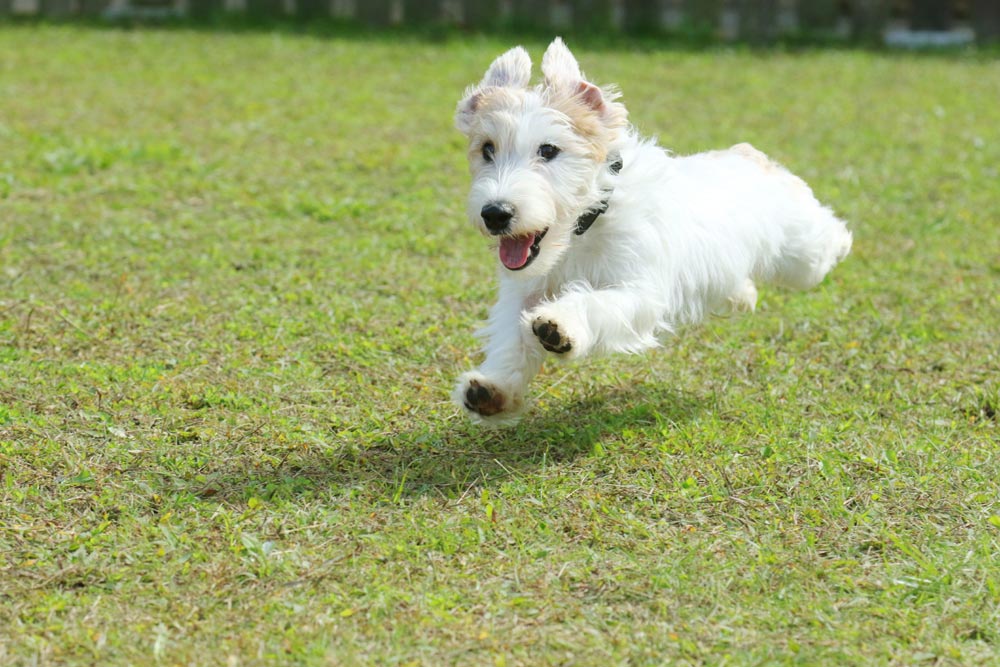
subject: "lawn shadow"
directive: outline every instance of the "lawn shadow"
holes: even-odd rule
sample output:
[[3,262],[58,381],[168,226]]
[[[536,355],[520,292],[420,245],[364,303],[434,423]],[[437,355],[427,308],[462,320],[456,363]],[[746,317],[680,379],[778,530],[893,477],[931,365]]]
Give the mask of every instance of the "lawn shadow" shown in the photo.
[[[600,444],[627,430],[659,429],[690,421],[706,402],[700,397],[653,383],[642,382],[610,390],[597,396],[561,403],[552,401],[543,409],[536,407],[518,426],[507,429],[489,429],[473,426],[461,418],[410,431],[388,433],[375,439],[375,444],[359,445],[346,440],[295,455],[272,469],[216,471],[214,498],[237,503],[249,496],[285,495],[291,488],[323,488],[325,492],[357,493],[389,502],[425,495],[456,498],[473,490],[524,474],[531,475],[552,465],[562,465],[596,453]],[[360,427],[363,432],[384,427],[375,423]]]

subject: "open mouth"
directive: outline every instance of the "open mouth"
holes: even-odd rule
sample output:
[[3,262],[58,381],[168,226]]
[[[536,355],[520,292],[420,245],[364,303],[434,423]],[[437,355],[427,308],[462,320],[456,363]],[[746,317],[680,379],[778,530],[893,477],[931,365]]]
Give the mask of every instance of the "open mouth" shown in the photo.
[[499,259],[507,269],[514,271],[524,269],[538,256],[540,250],[539,245],[548,230],[547,228],[540,233],[517,236],[505,236],[500,238],[499,251]]

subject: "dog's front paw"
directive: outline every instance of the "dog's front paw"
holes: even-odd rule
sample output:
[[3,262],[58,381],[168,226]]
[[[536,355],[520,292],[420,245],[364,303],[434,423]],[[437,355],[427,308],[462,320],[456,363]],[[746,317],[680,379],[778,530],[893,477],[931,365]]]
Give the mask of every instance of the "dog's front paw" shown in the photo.
[[561,330],[557,322],[540,315],[533,321],[531,326],[532,332],[547,351],[557,354],[564,355],[572,351],[573,347],[573,342],[565,331]]
[[523,398],[501,388],[477,372],[470,372],[461,377],[452,396],[455,402],[466,409],[472,419],[477,422],[498,425],[509,425],[517,422],[523,409]]
[[527,341],[534,339],[545,350],[563,360],[575,360],[588,354],[592,346],[592,335],[572,304],[566,305],[556,301],[542,306],[523,315],[522,320],[522,330]]
[[466,388],[463,400],[464,407],[468,410],[484,417],[491,417],[504,411],[505,397],[501,391],[489,384],[481,384],[476,380],[471,380]]

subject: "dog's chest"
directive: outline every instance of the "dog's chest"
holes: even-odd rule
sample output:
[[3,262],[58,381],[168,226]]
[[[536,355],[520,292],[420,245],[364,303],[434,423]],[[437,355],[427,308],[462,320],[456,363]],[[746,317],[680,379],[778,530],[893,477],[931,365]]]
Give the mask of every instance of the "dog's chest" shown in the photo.
[[620,283],[624,272],[614,250],[605,243],[597,242],[600,234],[596,229],[588,232],[592,237],[573,236],[570,241],[571,247],[565,254],[559,267],[550,273],[546,281],[545,290],[547,296],[557,296],[569,285],[584,285],[594,289],[601,289]]

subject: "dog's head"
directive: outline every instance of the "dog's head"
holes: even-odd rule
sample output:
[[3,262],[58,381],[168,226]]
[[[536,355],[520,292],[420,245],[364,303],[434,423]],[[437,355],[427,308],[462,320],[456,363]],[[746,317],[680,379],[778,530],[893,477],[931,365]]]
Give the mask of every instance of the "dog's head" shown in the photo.
[[469,158],[473,181],[468,200],[468,215],[484,234],[498,238],[498,258],[506,270],[525,276],[542,276],[554,267],[569,245],[579,216],[601,203],[609,158],[624,134],[628,114],[613,90],[600,88],[585,79],[575,58],[558,37],[546,50],[542,63],[543,83],[530,89],[531,61],[525,49],[516,46],[493,61],[480,84],[470,87],[456,109],[456,125],[469,139]]

